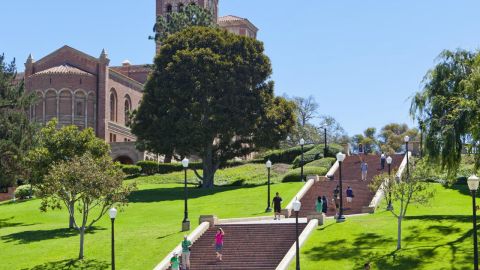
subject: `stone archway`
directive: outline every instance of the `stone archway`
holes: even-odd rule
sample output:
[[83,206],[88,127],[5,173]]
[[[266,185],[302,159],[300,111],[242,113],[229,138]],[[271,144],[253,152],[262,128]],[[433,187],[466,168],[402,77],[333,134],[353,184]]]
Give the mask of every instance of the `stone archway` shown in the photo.
[[120,164],[133,165],[134,163],[134,162],[130,157],[126,156],[120,156],[118,157],[113,161],[118,162],[122,163]]

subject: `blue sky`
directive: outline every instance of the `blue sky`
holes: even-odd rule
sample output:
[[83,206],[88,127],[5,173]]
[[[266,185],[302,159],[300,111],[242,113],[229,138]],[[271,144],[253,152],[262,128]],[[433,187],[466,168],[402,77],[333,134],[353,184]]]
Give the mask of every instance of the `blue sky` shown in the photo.
[[[314,96],[320,105],[320,113],[334,116],[352,136],[370,126],[379,128],[390,122],[403,122],[412,124],[408,114],[409,98],[414,92],[419,90],[421,81],[427,70],[433,66],[436,56],[444,49],[464,48],[473,50],[479,48],[480,32],[480,1],[440,1],[436,0],[374,1],[369,0],[331,1],[308,0],[303,1],[269,0],[220,0],[220,15],[235,15],[248,18],[261,29],[258,38],[265,43],[266,52],[272,61],[277,94],[293,96]],[[0,52],[4,52],[8,58],[16,57],[21,71],[24,62],[29,53],[38,59],[66,44],[97,57],[104,47],[109,54],[112,65],[118,65],[127,58],[134,64],[151,63],[155,45],[148,40],[155,17],[155,1],[95,0],[70,1],[60,0],[23,0],[2,2],[2,26],[0,30]]]

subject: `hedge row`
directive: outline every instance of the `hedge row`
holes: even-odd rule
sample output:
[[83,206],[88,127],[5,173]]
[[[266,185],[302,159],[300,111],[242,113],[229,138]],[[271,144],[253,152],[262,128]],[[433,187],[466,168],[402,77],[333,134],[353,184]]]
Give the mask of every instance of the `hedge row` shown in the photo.
[[[28,185],[22,185],[16,188],[15,193],[15,198],[21,200],[30,198],[30,193],[31,191],[30,184],[26,184]],[[31,195],[34,195],[38,190],[34,187],[32,191],[34,193]]]
[[336,159],[331,157],[326,157],[328,158],[324,158],[317,160],[316,160],[305,165],[307,167],[322,167],[330,169],[332,165],[336,162]]
[[142,168],[140,166],[134,165],[122,165],[121,167],[123,172],[128,176],[133,176],[140,175],[142,171]]
[[[291,164],[297,156],[301,154],[301,146],[297,146],[291,148],[268,151],[268,152],[264,154],[264,161],[270,160],[273,163],[284,163]],[[304,152],[306,152],[314,148],[316,146],[314,145],[305,145],[304,148]]]
[[[297,182],[301,181],[301,170],[302,169],[299,168],[292,170],[285,175],[284,176],[282,180],[282,182]],[[326,175],[327,171],[328,173],[328,168],[322,167],[304,167],[304,179],[305,179],[307,175],[319,175],[321,176]]]
[[[316,160],[322,159],[324,156],[324,144],[321,144],[316,146],[312,149],[304,153],[304,165]],[[335,157],[335,156],[338,152],[343,151],[343,147],[339,145],[335,144],[329,144],[328,146],[327,153],[327,157]],[[301,152],[293,161],[293,167],[295,168],[300,167],[301,159]]]
[[[146,175],[163,174],[182,171],[184,169],[181,163],[158,163],[155,161],[139,161],[136,166],[140,167],[141,173]],[[244,161],[228,161],[226,165],[222,168],[228,167],[232,167],[241,166],[247,163]],[[202,162],[189,162],[189,169],[202,169],[203,167]]]

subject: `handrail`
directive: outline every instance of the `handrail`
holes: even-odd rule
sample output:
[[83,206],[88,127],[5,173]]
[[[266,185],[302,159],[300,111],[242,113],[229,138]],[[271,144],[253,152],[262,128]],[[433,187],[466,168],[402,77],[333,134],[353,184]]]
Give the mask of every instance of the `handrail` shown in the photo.
[[[182,248],[181,243],[175,247],[154,269],[155,270],[167,270],[170,266],[171,254],[174,253],[181,254]],[[210,226],[210,222],[202,222],[188,237],[188,238],[192,243],[192,244],[196,241],[208,230]]]

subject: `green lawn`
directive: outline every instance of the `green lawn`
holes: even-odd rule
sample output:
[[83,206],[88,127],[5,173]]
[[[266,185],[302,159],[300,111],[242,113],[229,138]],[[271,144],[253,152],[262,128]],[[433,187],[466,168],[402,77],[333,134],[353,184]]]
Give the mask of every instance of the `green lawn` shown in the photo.
[[[391,213],[381,210],[372,215],[348,218],[345,223],[337,224],[330,219],[326,224],[315,231],[301,250],[301,263],[302,269],[332,269],[339,270],[362,269],[364,263],[370,261],[373,269],[389,270],[394,269],[430,269],[434,270],[449,269],[472,269],[473,255],[471,197],[465,185],[452,188],[445,188],[438,184],[434,184],[437,191],[435,198],[429,207],[411,207],[408,214],[409,218],[403,222],[403,247],[401,251],[396,252],[397,224]],[[294,263],[289,269],[294,269]]]
[[[244,165],[218,170],[215,176],[215,185],[220,186],[224,186],[233,185],[237,186],[254,185],[259,185],[267,183],[265,164],[258,164],[250,163]],[[149,176],[142,176],[137,178],[137,180],[146,183],[158,184],[173,183],[183,183],[184,179],[184,172],[175,172],[167,174],[160,174]],[[271,183],[277,183],[281,182],[283,177],[291,167],[291,165],[283,164],[274,164],[271,173]],[[195,184],[199,183],[193,171],[189,169],[188,178],[189,183]],[[203,170],[197,170],[201,174]]]
[[[77,258],[79,237],[76,233],[65,229],[68,220],[66,211],[53,211],[42,214],[39,210],[40,200],[34,200],[25,202],[0,204],[0,269],[106,269],[110,267],[110,221],[106,216],[97,224],[97,228],[86,236],[85,251],[86,260],[82,263],[75,262],[69,266],[71,259]],[[183,234],[180,230],[183,216],[183,188],[177,184],[156,184],[139,182],[139,190],[131,196],[131,202],[127,208],[118,214],[116,222],[116,255],[117,269],[151,269],[179,243]],[[192,229],[197,226],[199,214],[215,214],[222,218],[240,217],[265,215],[264,210],[266,206],[266,186],[246,186],[244,187],[216,187],[213,191],[190,188],[189,206]],[[302,183],[281,183],[272,186],[272,193],[278,191],[288,202],[301,187]]]

